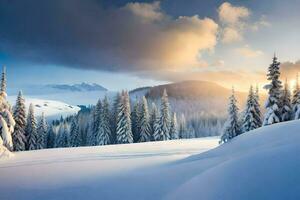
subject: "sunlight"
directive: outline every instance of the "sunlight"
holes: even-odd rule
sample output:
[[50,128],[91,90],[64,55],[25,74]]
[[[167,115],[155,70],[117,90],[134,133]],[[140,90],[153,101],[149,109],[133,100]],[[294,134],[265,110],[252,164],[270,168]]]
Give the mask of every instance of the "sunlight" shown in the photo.
[[296,79],[293,79],[289,81],[289,86],[291,91],[293,91],[295,89],[296,83]]

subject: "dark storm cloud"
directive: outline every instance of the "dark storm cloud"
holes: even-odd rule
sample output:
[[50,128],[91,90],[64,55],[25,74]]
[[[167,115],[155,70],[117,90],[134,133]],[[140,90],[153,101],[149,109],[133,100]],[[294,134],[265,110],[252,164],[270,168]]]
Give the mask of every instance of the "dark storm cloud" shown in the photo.
[[102,4],[101,1],[91,0],[53,0],[49,1],[29,0],[24,1],[10,0],[1,0],[0,5],[0,53],[5,54],[16,60],[29,63],[59,65],[71,67],[96,69],[110,71],[136,71],[153,70],[162,68],[177,69],[186,66],[197,67],[204,64],[197,56],[203,50],[213,49],[216,43],[216,37],[218,26],[214,21],[208,18],[201,19],[197,16],[173,18],[161,10],[160,2],[146,3],[128,3],[119,7]]

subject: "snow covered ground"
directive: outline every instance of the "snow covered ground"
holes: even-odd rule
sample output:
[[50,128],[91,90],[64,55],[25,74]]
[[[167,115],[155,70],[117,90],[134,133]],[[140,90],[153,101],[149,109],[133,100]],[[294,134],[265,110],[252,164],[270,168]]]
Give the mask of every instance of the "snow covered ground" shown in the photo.
[[213,149],[217,144],[218,138],[210,138],[124,145],[99,147],[90,147],[74,149],[56,149],[17,153],[14,157],[0,161],[0,199],[8,200],[13,199],[136,199],[184,199],[227,200],[292,199],[300,199],[300,156],[300,120],[264,127],[237,137],[230,142]]
[[[38,117],[42,115],[43,112],[47,118],[48,119],[59,119],[61,115],[62,116],[64,117],[75,114],[81,109],[77,106],[70,105],[61,101],[41,99],[37,98],[33,98],[25,97],[25,104],[27,109],[28,109],[31,102],[34,106],[35,116]],[[16,100],[17,96],[8,96],[8,99],[11,105],[15,105]]]

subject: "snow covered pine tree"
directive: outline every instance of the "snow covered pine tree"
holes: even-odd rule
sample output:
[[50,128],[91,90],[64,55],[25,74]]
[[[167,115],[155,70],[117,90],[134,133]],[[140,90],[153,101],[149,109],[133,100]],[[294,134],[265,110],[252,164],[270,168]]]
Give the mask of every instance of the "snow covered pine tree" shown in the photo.
[[27,145],[26,149],[29,150],[33,150],[37,149],[37,143],[38,138],[37,133],[36,120],[34,114],[34,109],[33,104],[30,104],[28,113],[27,118],[27,122],[25,131],[27,139]]
[[117,118],[116,137],[116,143],[118,144],[129,143],[133,143],[133,139],[131,126],[130,109],[129,95],[127,91],[122,91],[121,96],[120,103],[119,101],[117,112]]
[[15,121],[11,113],[11,107],[6,98],[7,97],[6,90],[6,69],[4,65],[1,79],[0,98],[0,127],[2,140],[1,142],[8,150],[12,151],[13,149],[13,145],[12,134],[14,131]]
[[98,132],[96,136],[96,145],[107,145],[111,143],[111,131],[110,126],[109,109],[109,105],[108,98],[105,96],[104,100],[103,98],[102,106],[100,114],[100,120],[98,130]]
[[43,112],[42,115],[38,124],[37,133],[37,149],[42,149],[47,148],[47,131],[48,133],[47,123]]
[[249,92],[245,109],[244,116],[243,115],[242,130],[243,132],[247,132],[255,129],[260,127],[261,126],[261,122],[259,113],[257,113],[256,104],[256,95],[258,94],[254,94],[253,88],[254,87],[250,86]]
[[285,80],[284,89],[282,90],[281,101],[282,106],[281,115],[281,121],[288,121],[292,119],[292,114],[293,116],[292,109],[291,100],[291,96],[289,88],[287,81],[288,80]]
[[164,89],[163,95],[161,99],[161,107],[160,116],[157,120],[155,124],[155,127],[154,138],[157,142],[158,141],[170,140],[170,130],[171,120],[169,108],[169,104],[168,97],[166,89]]
[[280,62],[277,61],[277,58],[274,54],[273,62],[269,67],[267,76],[269,81],[271,81],[272,82],[264,87],[268,90],[268,95],[269,95],[265,105],[266,109],[266,112],[264,118],[263,124],[264,126],[269,125],[280,122],[281,120],[281,89],[282,87],[280,79],[279,81],[280,74],[280,70],[279,72],[280,66]]
[[300,119],[300,89],[299,84],[298,75],[297,73],[296,79],[295,90],[294,88],[293,95],[292,103],[293,113],[293,117],[291,118],[296,119]]
[[142,98],[141,110],[140,113],[140,137],[139,142],[147,142],[151,140],[150,126],[149,121],[150,120],[149,117],[148,104],[147,100],[144,95]]
[[237,101],[234,95],[234,89],[232,89],[232,94],[229,99],[228,117],[227,120],[224,125],[223,129],[223,133],[221,137],[221,143],[225,143],[232,139],[240,134],[241,134],[241,129],[238,118],[238,112]]
[[12,136],[13,140],[14,147],[14,151],[25,151],[26,149],[26,138],[25,134],[26,122],[26,111],[24,99],[22,95],[22,92],[20,91],[17,98],[15,107],[14,108],[14,118],[16,123],[15,126],[14,131]]

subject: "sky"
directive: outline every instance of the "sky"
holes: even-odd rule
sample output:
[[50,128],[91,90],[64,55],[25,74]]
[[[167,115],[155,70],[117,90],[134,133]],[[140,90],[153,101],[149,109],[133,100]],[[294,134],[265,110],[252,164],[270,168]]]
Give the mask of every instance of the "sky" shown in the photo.
[[299,17],[300,2],[296,0],[283,1],[279,0],[237,0],[231,1],[209,0],[172,0],[150,1],[106,0],[47,0],[43,1],[33,0],[22,1],[0,0],[0,64],[7,66],[9,87],[20,87],[26,85],[60,83],[66,83],[70,84],[83,82],[98,83],[111,90],[130,89],[145,86],[187,80],[202,80],[214,82],[226,87],[234,86],[239,90],[246,91],[252,83],[262,86],[266,81],[266,71],[275,53],[281,63],[282,78],[293,82],[300,67],[300,35],[300,22]]

